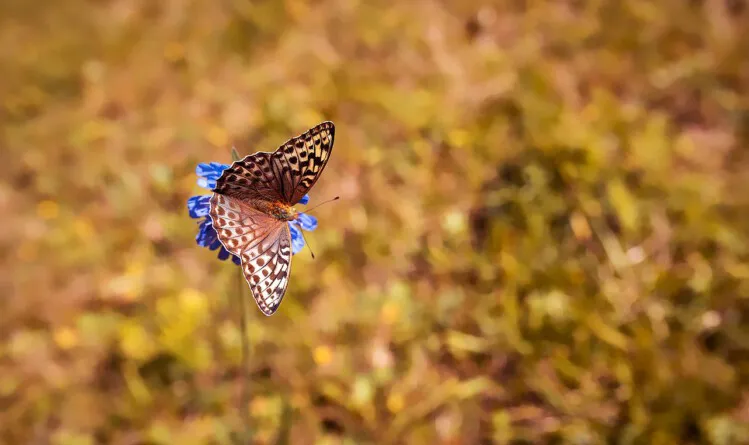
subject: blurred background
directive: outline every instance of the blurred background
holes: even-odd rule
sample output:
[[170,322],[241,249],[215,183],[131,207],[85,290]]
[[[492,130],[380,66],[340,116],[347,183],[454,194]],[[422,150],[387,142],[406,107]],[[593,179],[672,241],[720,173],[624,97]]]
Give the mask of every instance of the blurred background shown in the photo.
[[[509,1],[443,0],[391,2],[376,0],[167,0],[39,1],[3,0],[0,11],[0,443],[70,445],[115,444],[230,444],[244,428],[240,405],[249,411],[252,443],[333,444],[487,444],[492,443],[749,444],[749,6],[742,0]],[[268,150],[328,118],[338,126],[331,162],[311,193],[311,205],[340,194],[341,200],[318,209],[319,229],[306,235],[318,258],[304,251],[294,257],[290,287],[278,312],[268,319],[249,301],[249,367],[242,368],[238,298],[251,298],[235,265],[196,245],[197,221],[187,215],[186,198],[207,192],[196,185],[198,162],[229,162],[232,145],[243,155]],[[246,370],[251,394],[246,406],[238,397]]]

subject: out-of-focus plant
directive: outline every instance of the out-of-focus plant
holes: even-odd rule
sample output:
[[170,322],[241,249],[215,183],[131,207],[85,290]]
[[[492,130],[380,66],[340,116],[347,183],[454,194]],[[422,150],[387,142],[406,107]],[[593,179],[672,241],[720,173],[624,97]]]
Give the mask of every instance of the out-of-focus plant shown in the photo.
[[[488,2],[479,0],[403,2],[194,2],[182,5],[72,0],[64,2],[0,2],[0,212],[0,404],[0,443],[86,444],[90,443],[229,444],[240,423],[250,417],[253,442],[324,443],[749,443],[749,198],[747,110],[747,9],[743,2],[640,2]],[[190,247],[196,228],[185,217],[184,202],[199,225],[197,242],[227,260],[207,219],[207,198],[195,197],[194,165],[203,159],[224,159],[227,146],[262,152],[326,116],[337,121],[337,152],[313,193],[341,196],[343,205],[321,208],[314,242],[318,259],[299,254],[282,310],[269,319],[252,310],[238,327],[235,295],[250,300],[238,269],[207,259],[212,253]],[[200,183],[208,186],[224,166],[210,163],[199,167]]]

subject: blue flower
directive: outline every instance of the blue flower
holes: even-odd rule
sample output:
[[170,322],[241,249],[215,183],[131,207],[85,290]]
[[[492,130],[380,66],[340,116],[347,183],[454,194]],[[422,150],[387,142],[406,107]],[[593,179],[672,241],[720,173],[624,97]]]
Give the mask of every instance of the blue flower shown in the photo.
[[[305,244],[300,228],[307,231],[314,231],[317,227],[317,219],[310,215],[299,212],[298,215],[298,219],[294,221],[289,221],[289,225],[292,241],[292,253],[295,254],[301,251]],[[300,201],[300,204],[303,200],[306,203],[309,199],[307,195]]]
[[[241,260],[226,250],[218,239],[217,234],[211,223],[210,212],[210,195],[197,195],[189,198],[187,202],[187,206],[190,217],[200,220],[196,240],[198,245],[214,250],[219,250],[218,255],[219,260],[225,260],[231,257],[233,262],[239,266]],[[292,240],[292,253],[296,254],[302,250],[305,244],[301,230],[311,231],[317,229],[317,218],[299,211],[297,220],[288,222]],[[198,178],[198,185],[209,190],[213,190],[220,175],[229,165],[213,162],[198,164],[196,171]],[[309,202],[309,196],[305,195],[298,203],[304,205]]]
[[215,162],[209,163],[199,163],[196,169],[196,172],[199,178],[197,182],[199,186],[207,189],[212,190],[216,187],[216,182],[224,170],[230,166],[228,165]]

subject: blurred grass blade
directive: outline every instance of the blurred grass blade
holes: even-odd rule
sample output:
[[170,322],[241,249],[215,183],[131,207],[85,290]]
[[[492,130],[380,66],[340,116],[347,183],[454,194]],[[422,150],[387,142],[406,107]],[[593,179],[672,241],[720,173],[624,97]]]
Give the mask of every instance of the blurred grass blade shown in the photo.
[[[240,373],[242,380],[240,402],[240,414],[242,415],[245,428],[242,435],[242,439],[244,443],[252,443],[252,431],[250,421],[249,405],[251,396],[249,386],[251,377],[249,374],[249,342],[247,325],[248,323],[248,309],[243,293],[245,280],[240,268],[237,292],[237,297],[239,301],[241,313],[240,322],[242,361],[242,370]],[[235,147],[231,148],[231,158],[235,162],[241,159]]]
[[288,445],[290,442],[290,433],[291,425],[292,409],[288,401],[285,397],[282,397],[282,409],[279,429],[277,438],[274,445]]
[[448,331],[447,339],[447,343],[451,349],[451,350],[456,351],[472,353],[483,353],[488,350],[490,346],[489,341],[485,338],[479,337],[454,330]]

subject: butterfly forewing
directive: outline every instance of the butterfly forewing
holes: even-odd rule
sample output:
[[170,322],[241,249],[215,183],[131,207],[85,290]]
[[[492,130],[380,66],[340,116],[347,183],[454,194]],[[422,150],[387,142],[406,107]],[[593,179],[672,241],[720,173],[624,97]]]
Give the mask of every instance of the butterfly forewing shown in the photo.
[[333,147],[335,130],[333,122],[325,122],[288,141],[273,152],[259,152],[235,162],[220,175],[211,200],[211,219],[219,240],[229,252],[240,258],[244,275],[262,312],[271,316],[278,308],[288,285],[292,252],[290,230],[287,222],[262,211],[270,207],[259,204],[276,202],[291,205],[298,203],[316,182],[328,161]]
[[223,171],[213,192],[232,197],[245,201],[257,200],[278,201],[285,201],[281,193],[280,178],[277,174],[276,166],[272,158],[273,153],[260,152],[248,156],[241,160],[234,162],[230,167]]
[[335,129],[333,122],[325,122],[288,141],[272,153],[266,152],[255,153],[235,162],[223,172],[217,183],[215,192],[245,200],[258,199],[283,202],[292,205],[300,201],[315,183],[326,165],[333,148]]
[[300,201],[308,192],[317,180],[326,165],[332,151],[335,133],[335,128],[332,122],[324,122],[302,134],[289,140],[274,152],[272,158],[274,166],[273,170],[279,173],[278,177],[281,189],[280,191],[285,201],[293,205]]

